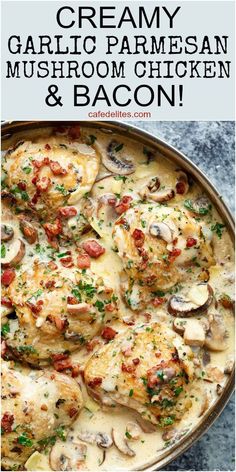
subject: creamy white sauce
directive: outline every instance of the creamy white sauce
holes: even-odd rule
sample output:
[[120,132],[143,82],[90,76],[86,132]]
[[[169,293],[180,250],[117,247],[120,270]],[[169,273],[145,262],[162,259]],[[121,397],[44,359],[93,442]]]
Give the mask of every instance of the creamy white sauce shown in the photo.
[[[160,428],[154,433],[145,433],[141,430],[140,439],[129,441],[130,446],[137,454],[133,457],[128,457],[120,453],[114,446],[106,452],[106,458],[102,466],[103,451],[95,445],[87,445],[88,449],[85,464],[87,470],[126,470],[142,468],[147,464],[158,460],[170,445],[162,439],[163,432]],[[164,182],[166,187],[173,187],[176,181],[175,166],[162,156],[157,155],[156,160],[146,164],[146,156],[143,152],[143,146],[118,135],[117,139],[124,144],[122,154],[126,154],[136,162],[136,172],[126,177],[125,182],[116,181],[113,192],[125,195],[137,196],[139,188],[147,178],[157,175]],[[137,414],[125,407],[107,408],[102,407],[88,396],[84,386],[85,405],[72,428],[75,438],[79,431],[104,432],[110,433],[113,426],[125,434],[127,422],[136,420]],[[120,294],[120,273],[122,269],[122,262],[117,254],[112,250],[113,244],[110,229],[102,225],[100,242],[106,249],[105,254],[100,258],[92,260],[91,269],[98,275],[102,276],[108,286],[113,287],[118,294],[120,302],[120,312],[123,319],[132,317],[136,324],[145,320],[141,314],[134,315],[124,302]],[[233,290],[232,275],[234,270],[232,256],[233,252],[232,245],[226,229],[224,229],[220,240],[214,232],[213,241],[216,264],[210,267],[210,283],[217,297],[224,292],[233,299]],[[203,392],[208,392],[209,400],[209,409],[218,399],[216,388],[217,383],[224,387],[228,379],[227,375],[222,375],[222,381],[211,383],[204,381],[204,377],[200,380],[195,381],[191,391],[192,399],[192,406],[176,427],[179,431],[186,431],[186,435],[202,421],[204,416],[199,417],[204,397]],[[234,323],[231,311],[220,306],[220,311],[224,318],[228,333],[227,348],[224,352],[211,352],[211,366],[216,367],[223,372],[227,360],[233,355],[234,337]],[[44,231],[37,225],[39,236],[38,246],[42,248],[41,252],[35,252],[35,248],[26,242],[26,254],[17,272],[29,271],[35,259],[50,260],[52,252],[45,240]],[[186,196],[177,196],[174,202],[170,201],[169,206],[182,207],[184,199],[194,200],[201,192],[195,183]],[[171,328],[174,318],[161,307],[152,312],[152,321],[161,321]],[[3,220],[6,224],[9,220],[14,228],[15,238],[22,237],[17,221],[8,211],[3,209]],[[83,367],[90,355],[84,348],[70,356]],[[41,453],[37,458],[37,470],[49,470],[48,454]],[[196,273],[189,273],[187,280],[181,284],[186,292],[191,288]],[[97,136],[97,140],[104,139],[104,134],[92,128],[83,130],[84,134]],[[121,332],[127,327],[121,320],[113,322],[112,327]],[[208,224],[209,228],[215,221],[221,222],[220,217],[214,209]],[[34,470],[35,463],[27,460],[27,470]],[[37,130],[37,136],[47,135],[48,130]],[[33,130],[27,134],[27,138],[36,134]],[[25,137],[25,132],[21,132],[17,140]],[[7,147],[12,143],[8,141],[3,145]],[[69,250],[75,251],[72,243]],[[62,246],[58,252],[64,252]],[[59,261],[55,254],[55,261]]]

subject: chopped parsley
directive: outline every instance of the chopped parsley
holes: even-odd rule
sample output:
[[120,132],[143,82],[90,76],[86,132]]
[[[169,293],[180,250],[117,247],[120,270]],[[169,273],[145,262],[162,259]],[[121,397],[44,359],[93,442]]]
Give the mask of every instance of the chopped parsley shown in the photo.
[[29,438],[28,437],[26,432],[24,432],[17,438],[17,442],[22,445],[28,447],[32,447],[33,445],[33,441]]
[[5,258],[6,254],[6,246],[3,244],[1,244],[1,258]]
[[10,328],[9,323],[6,323],[2,325],[1,329],[1,333],[3,337],[5,337],[7,333],[11,332],[10,331]]
[[222,234],[225,227],[225,225],[217,222],[215,224],[211,226],[211,231],[214,231],[217,235],[219,238],[220,239],[222,238]]
[[188,210],[194,213],[196,213],[203,216],[209,213],[210,208],[211,210],[211,205],[206,206],[197,208],[193,206],[193,204],[191,200],[185,200],[184,203],[184,207]]
[[118,181],[121,180],[124,182],[127,180],[127,177],[122,175],[117,175],[113,177],[115,178],[114,179]]
[[68,191],[65,189],[64,184],[60,184],[62,185],[57,184],[55,187],[55,189],[59,191],[61,194],[62,192],[62,195],[66,196],[68,195]]
[[23,167],[22,169],[26,174],[30,174],[32,170],[32,168],[28,166]]
[[131,388],[129,392],[129,397],[132,397],[134,392],[133,388],[132,390]]

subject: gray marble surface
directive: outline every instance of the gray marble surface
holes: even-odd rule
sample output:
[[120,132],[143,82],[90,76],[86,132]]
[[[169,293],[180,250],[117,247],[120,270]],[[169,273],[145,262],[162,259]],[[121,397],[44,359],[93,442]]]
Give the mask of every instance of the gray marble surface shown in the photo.
[[[148,131],[168,142],[187,155],[208,177],[217,188],[232,211],[234,211],[234,141],[235,131],[233,122],[144,122],[140,121],[133,124]],[[177,471],[218,471],[235,470],[234,457],[235,459],[234,436],[234,419],[235,405],[233,397],[229,402],[220,416],[206,434],[189,449],[176,460],[169,464],[164,470]]]

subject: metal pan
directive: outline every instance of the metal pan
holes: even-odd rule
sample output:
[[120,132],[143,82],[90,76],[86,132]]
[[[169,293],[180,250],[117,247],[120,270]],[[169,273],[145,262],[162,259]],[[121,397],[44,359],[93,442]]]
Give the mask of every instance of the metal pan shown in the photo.
[[[107,133],[118,133],[139,142],[142,145],[150,147],[170,160],[187,172],[193,177],[196,182],[200,184],[204,191],[209,197],[222,218],[234,243],[234,220],[229,210],[223,201],[221,196],[216,189],[200,169],[183,154],[164,141],[132,125],[113,121],[83,121],[78,123],[82,126],[87,126],[101,129]],[[234,372],[232,372],[228,380],[220,397],[204,416],[202,420],[181,440],[170,448],[165,450],[155,461],[147,462],[141,470],[145,470],[150,471],[162,469],[170,462],[174,460],[187,449],[204,434],[220,414],[226,405],[234,389]],[[2,125],[2,142],[3,148],[5,142],[19,132],[53,126],[63,126],[74,125],[76,122],[62,121],[28,121],[23,122],[4,122]]]

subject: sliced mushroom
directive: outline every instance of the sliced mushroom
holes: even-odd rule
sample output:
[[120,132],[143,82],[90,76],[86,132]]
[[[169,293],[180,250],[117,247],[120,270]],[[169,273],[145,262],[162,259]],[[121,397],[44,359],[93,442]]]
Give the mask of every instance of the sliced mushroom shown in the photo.
[[182,335],[184,334],[185,329],[187,321],[188,320],[184,320],[181,318],[175,318],[173,322],[173,330],[179,334]]
[[206,196],[202,196],[193,201],[190,210],[192,212],[202,216],[207,215],[211,207],[211,204],[209,200]]
[[111,172],[116,174],[125,175],[132,174],[135,170],[135,166],[132,160],[127,158],[123,156],[120,152],[123,146],[115,140],[111,140],[106,148],[100,144],[96,141],[95,145],[101,153],[102,157],[102,162],[105,167]]
[[68,443],[68,442],[57,441],[51,450],[49,458],[50,466],[52,470],[59,471],[71,471],[78,470],[79,464],[84,462],[86,458],[87,448],[85,444],[81,443],[75,444],[72,442]]
[[98,433],[86,431],[83,431],[78,434],[79,439],[87,443],[92,444],[97,444],[97,446],[103,449],[107,449],[111,447],[113,445],[113,441],[110,435],[106,433],[100,432]]
[[204,366],[208,365],[211,361],[211,357],[209,351],[205,349],[203,349],[202,352],[202,362]]
[[173,239],[173,235],[172,231],[169,226],[165,223],[161,222],[155,222],[151,224],[149,228],[149,231],[151,235],[163,240],[167,242],[167,243],[171,243]]
[[126,426],[126,432],[125,434],[128,439],[131,439],[136,440],[140,438],[140,435],[141,431],[139,425],[135,422],[128,422]]
[[181,295],[174,295],[169,299],[168,308],[169,313],[175,316],[183,317],[187,317],[195,315],[199,315],[205,313],[209,307],[212,301],[213,297],[213,290],[209,284],[198,284],[189,291],[188,296],[185,297]]
[[209,329],[207,332],[205,342],[205,346],[209,349],[213,351],[224,351],[227,347],[226,333],[226,329],[223,321],[220,315],[215,314],[209,316]]
[[99,447],[103,449],[107,449],[111,447],[113,445],[113,441],[110,435],[106,433],[97,433],[96,436],[96,442],[98,446]]
[[217,367],[215,367],[211,365],[209,365],[206,369],[206,373],[204,377],[204,380],[210,382],[215,382],[219,383],[223,382],[224,378],[224,375],[222,371]]
[[22,232],[25,238],[29,244],[34,244],[38,239],[38,234],[37,229],[33,227],[33,226],[30,222],[23,218],[20,218],[20,229]]
[[179,194],[184,195],[188,192],[189,188],[189,184],[187,175],[186,174],[186,173],[179,169],[178,174],[176,186],[176,193]]
[[137,422],[144,433],[148,433],[150,434],[156,431],[156,426],[143,418],[140,416],[136,419]]
[[6,251],[6,257],[2,257],[1,260],[1,264],[3,268],[6,268],[15,266],[20,263],[20,262],[23,258],[25,254],[25,246],[24,242],[20,239],[15,239],[17,240],[13,241],[9,248],[10,249]]
[[184,340],[185,344],[192,346],[203,346],[205,341],[205,332],[204,328],[202,324],[199,320],[193,318],[189,319],[188,318],[186,325],[184,333]]
[[158,177],[154,177],[142,188],[140,189],[139,194],[140,195],[142,199],[147,200],[145,199],[150,199],[156,202],[162,203],[170,200],[175,197],[175,193],[173,189],[169,188],[160,189],[160,181]]
[[124,438],[124,437],[121,432],[120,432],[114,428],[112,428],[112,436],[114,444],[120,452],[127,456],[134,457],[136,454],[129,446]]
[[2,242],[6,242],[12,239],[14,235],[14,231],[12,227],[8,225],[2,224],[1,225],[1,240]]
[[217,384],[216,387],[216,391],[217,395],[221,396],[220,395],[222,394],[223,390],[223,386],[219,384]]

